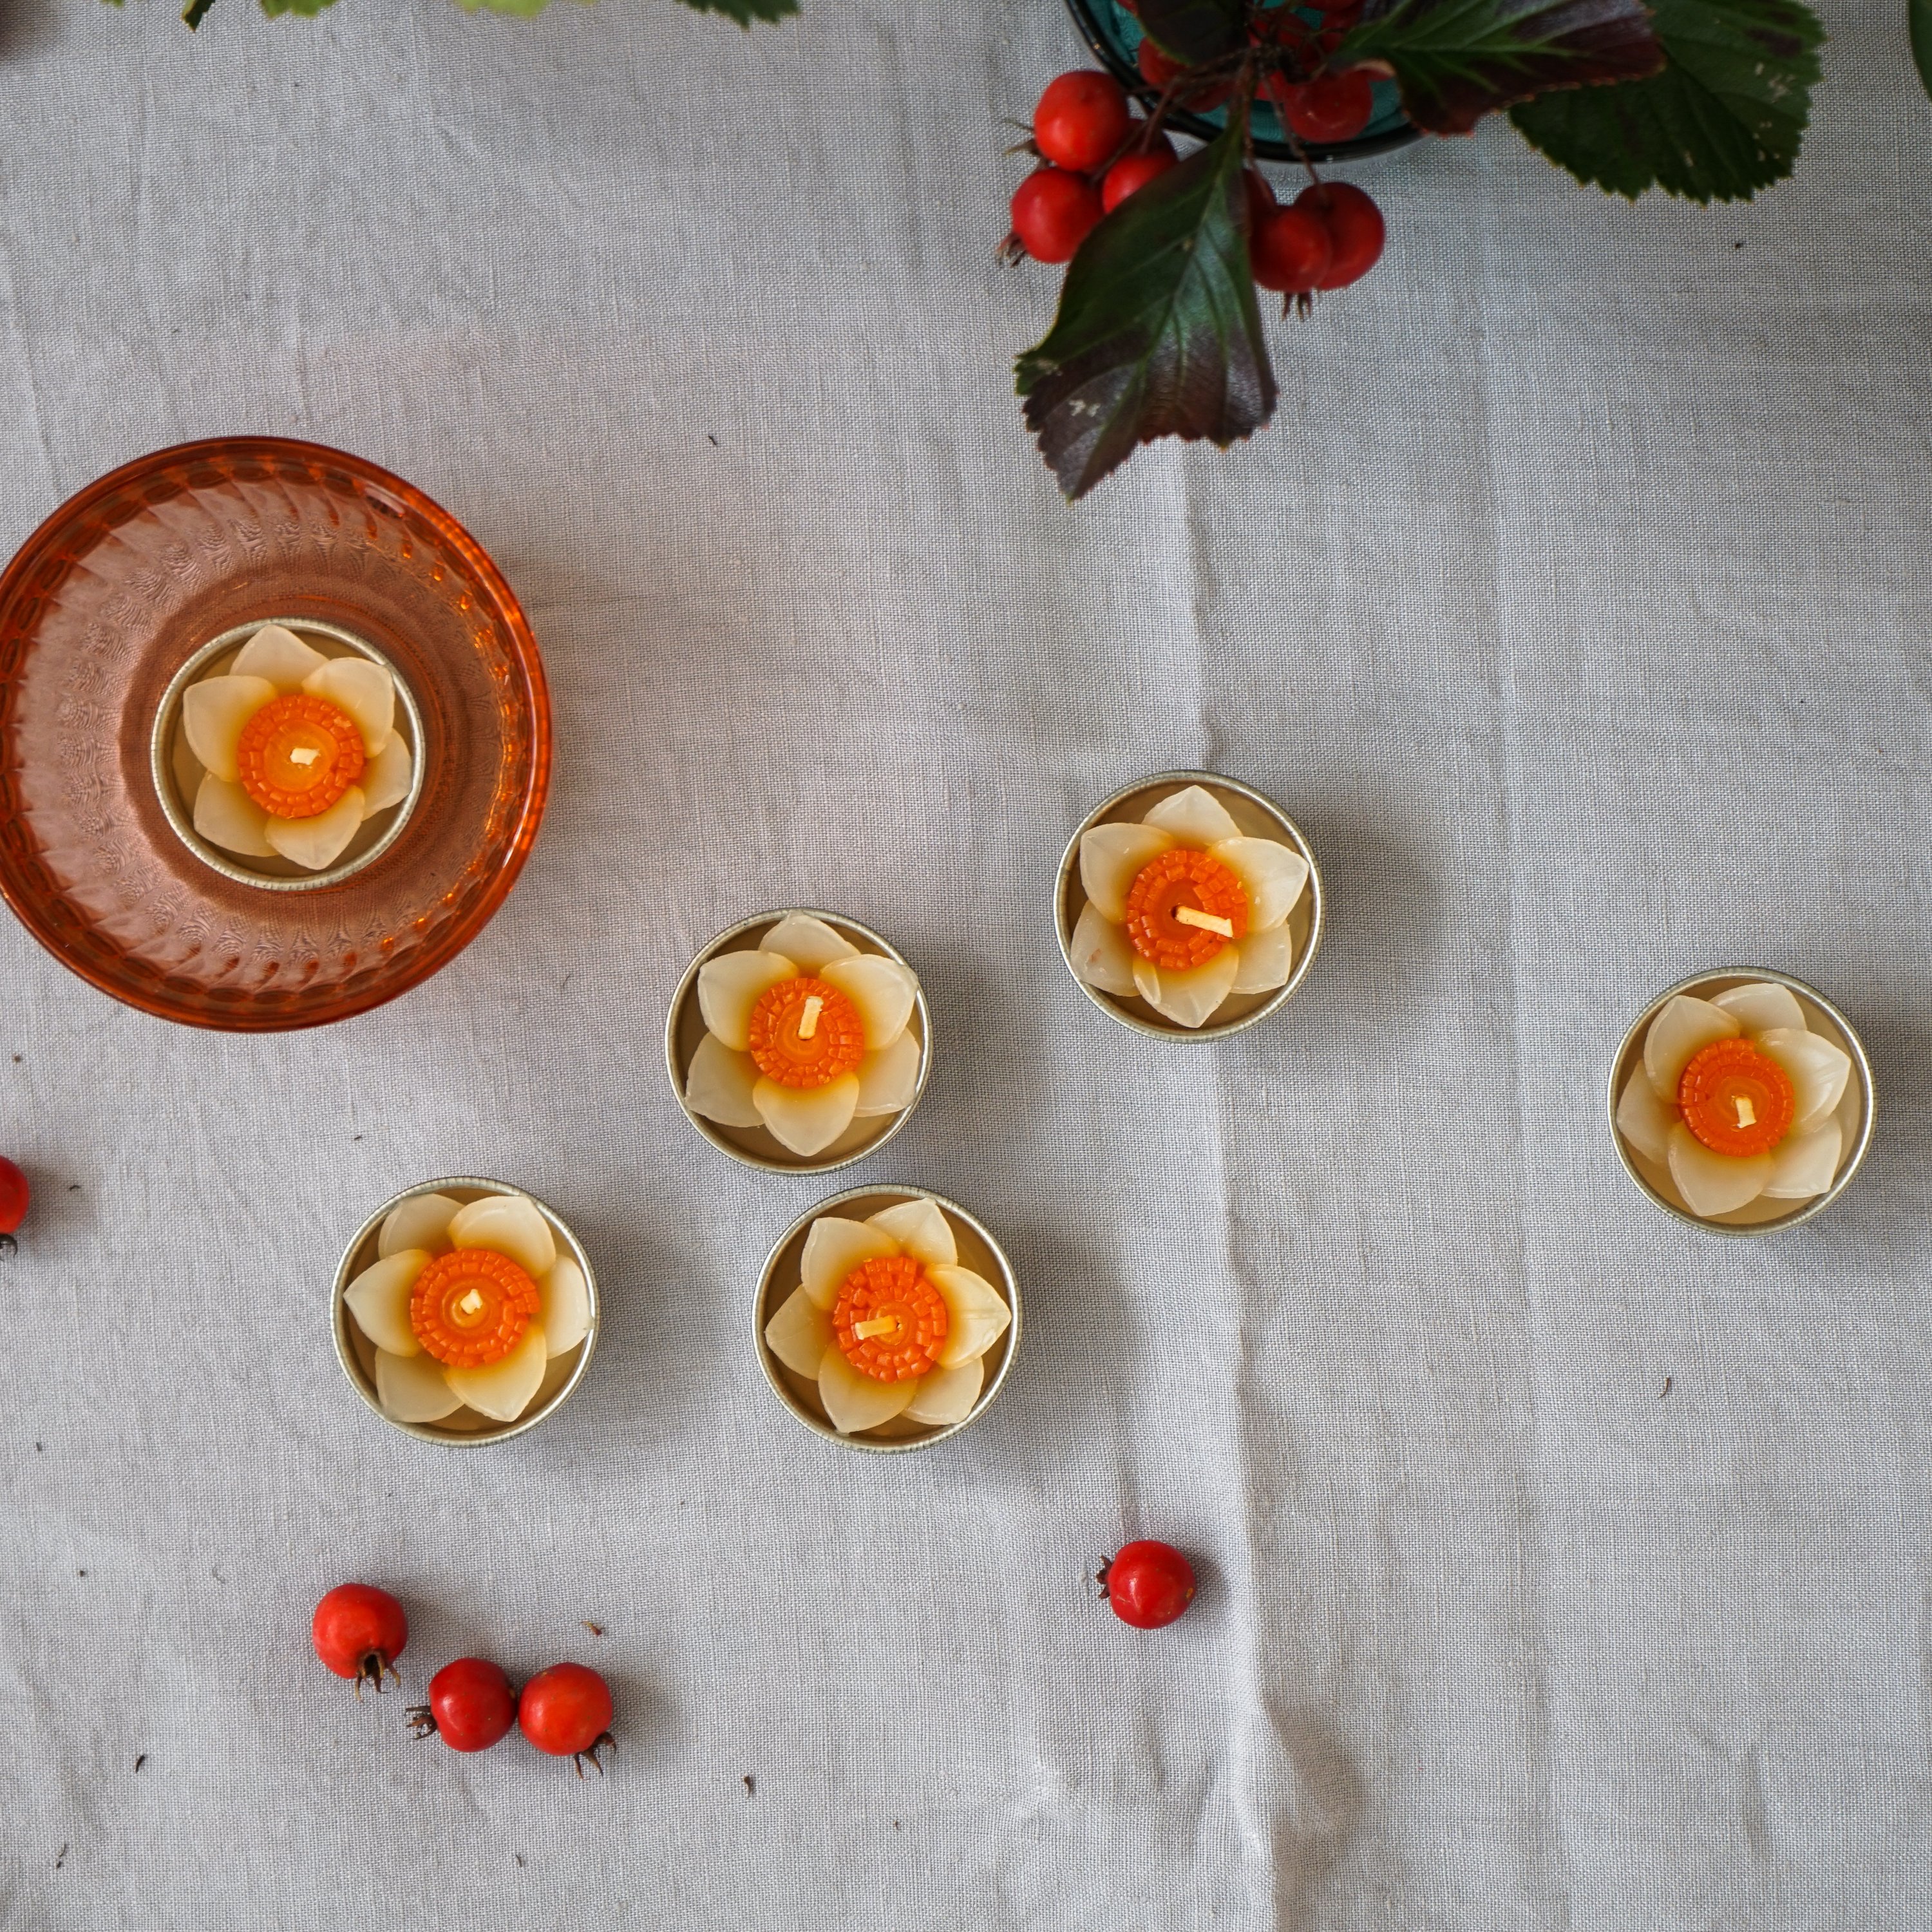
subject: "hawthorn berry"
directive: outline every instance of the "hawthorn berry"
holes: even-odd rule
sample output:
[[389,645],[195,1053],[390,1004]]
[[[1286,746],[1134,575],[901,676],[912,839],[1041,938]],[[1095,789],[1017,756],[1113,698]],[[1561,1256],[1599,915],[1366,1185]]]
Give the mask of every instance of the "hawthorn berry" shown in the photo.
[[428,1704],[412,1708],[406,1714],[413,1735],[418,1738],[439,1734],[452,1749],[466,1753],[486,1749],[504,1737],[517,1722],[518,1698],[505,1672],[494,1662],[467,1657],[442,1666],[430,1681]]
[[400,1679],[392,1666],[407,1642],[407,1621],[401,1605],[392,1594],[376,1587],[350,1582],[332,1588],[318,1603],[312,1622],[312,1640],[317,1657],[334,1675],[354,1681],[358,1699],[365,1682],[381,1693],[385,1674]]
[[1250,258],[1255,280],[1264,288],[1286,295],[1306,296],[1320,287],[1333,260],[1333,244],[1327,224],[1316,212],[1298,205],[1271,209],[1256,226],[1250,237]]
[[1069,260],[1104,213],[1101,196],[1083,176],[1054,166],[1040,168],[1022,182],[1012,198],[1010,210],[1012,235],[1028,255],[1042,262],[1056,264]]
[[9,1159],[0,1156],[0,1254],[11,1254],[17,1246],[14,1236],[26,1216],[30,1203],[30,1189],[27,1178],[21,1168]]
[[600,1674],[587,1666],[565,1661],[550,1667],[526,1682],[518,1704],[518,1723],[531,1744],[550,1755],[573,1756],[580,1778],[585,1757],[602,1774],[603,1768],[596,1755],[600,1748],[615,1748],[610,1729],[614,1707],[608,1686]]
[[1350,140],[1363,132],[1373,112],[1372,86],[1368,74],[1360,68],[1320,76],[1300,86],[1275,82],[1270,88],[1270,96],[1289,128],[1304,140],[1326,143]]
[[1244,185],[1246,196],[1249,225],[1251,236],[1277,206],[1276,194],[1270,183],[1256,169],[1251,166],[1244,170]]
[[1169,1544],[1154,1540],[1136,1540],[1124,1546],[1099,1574],[1108,1602],[1121,1620],[1137,1628],[1153,1629],[1172,1623],[1184,1612],[1196,1594],[1194,1571],[1184,1555]]
[[1329,230],[1332,249],[1331,262],[1317,286],[1326,291],[1348,286],[1366,274],[1382,254],[1386,226],[1378,207],[1366,193],[1347,183],[1321,182],[1302,190],[1293,206],[1308,208],[1319,215]]
[[1108,75],[1094,70],[1077,70],[1058,76],[1044,91],[1035,110],[1033,126],[1034,145],[1048,163],[1078,172],[1099,170],[1112,159],[1127,137],[1132,127],[1126,94],[1118,82]]
[[1111,213],[1120,202],[1177,164],[1177,158],[1169,145],[1166,149],[1155,148],[1145,152],[1130,152],[1114,164],[1103,179],[1100,197],[1105,212]]

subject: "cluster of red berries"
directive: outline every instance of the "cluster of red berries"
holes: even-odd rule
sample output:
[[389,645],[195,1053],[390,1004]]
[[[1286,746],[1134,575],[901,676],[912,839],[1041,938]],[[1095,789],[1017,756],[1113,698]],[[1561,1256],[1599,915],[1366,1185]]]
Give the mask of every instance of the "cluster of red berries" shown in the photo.
[[[407,1717],[414,1736],[440,1735],[452,1749],[470,1753],[493,1746],[516,1726],[533,1746],[549,1755],[573,1757],[580,1778],[586,1759],[602,1773],[598,1750],[615,1748],[610,1729],[614,1705],[606,1680],[587,1665],[560,1662],[531,1678],[518,1694],[500,1666],[486,1659],[466,1657],[444,1666],[430,1681],[428,1704],[411,1708]],[[355,1682],[358,1697],[365,1682],[380,1693],[386,1676],[400,1679],[393,1665],[407,1642],[408,1626],[404,1610],[393,1595],[374,1586],[349,1582],[325,1594],[314,1612],[311,1634],[316,1656],[335,1675]]]
[[[1035,110],[1032,146],[1044,164],[1022,182],[1010,202],[1011,243],[1036,260],[1055,264],[1069,261],[1104,214],[1177,164],[1172,141],[1152,123],[1133,116],[1124,89],[1106,73],[1082,69],[1060,75],[1047,86]],[[1368,194],[1348,184],[1316,182],[1282,207],[1267,179],[1251,166],[1244,175],[1249,205],[1250,266],[1259,286],[1285,296],[1301,297],[1347,286],[1367,272],[1382,254],[1385,230],[1381,212]],[[1329,113],[1335,126],[1335,89],[1346,82],[1352,114],[1370,88],[1366,76],[1356,73],[1319,79],[1290,91],[1303,111]]]

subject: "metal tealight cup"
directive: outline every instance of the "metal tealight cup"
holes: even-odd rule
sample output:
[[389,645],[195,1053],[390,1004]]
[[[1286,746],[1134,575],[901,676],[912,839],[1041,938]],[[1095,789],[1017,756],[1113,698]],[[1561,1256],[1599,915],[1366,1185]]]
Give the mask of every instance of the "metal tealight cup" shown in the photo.
[[[454,1177],[423,1182],[394,1195],[371,1214],[351,1240],[340,1260],[332,1290],[332,1330],[336,1354],[345,1375],[368,1407],[388,1426],[423,1441],[455,1448],[475,1447],[506,1440],[530,1430],[560,1409],[584,1378],[598,1337],[602,1311],[596,1275],[589,1256],[569,1226],[549,1206],[526,1190],[478,1177]],[[377,1241],[382,1224],[397,1207],[410,1199],[436,1192],[448,1196],[464,1204],[490,1197],[520,1196],[531,1200],[545,1219],[562,1253],[574,1260],[584,1274],[590,1312],[587,1331],[578,1346],[553,1361],[529,1407],[513,1421],[499,1424],[478,1416],[473,1426],[456,1418],[441,1423],[406,1423],[388,1414],[380,1405],[374,1379],[374,1346],[349,1313],[344,1297],[350,1283],[377,1258]]]
[[[171,679],[156,712],[151,736],[150,766],[155,790],[167,822],[182,844],[210,868],[238,883],[276,893],[309,891],[338,884],[371,865],[394,844],[423,794],[426,767],[424,723],[416,698],[392,659],[367,639],[339,625],[310,617],[266,617],[231,628],[194,652]],[[271,625],[287,628],[311,644],[319,640],[337,646],[336,656],[359,656],[389,672],[398,706],[394,728],[409,747],[413,762],[410,790],[403,800],[379,816],[387,822],[364,825],[334,866],[310,873],[284,860],[249,861],[212,844],[197,832],[194,824],[194,800],[188,784],[192,755],[179,723],[184,694],[190,686],[219,673],[223,659],[234,656],[256,632]]]
[[[892,1454],[928,1448],[970,1426],[990,1407],[1005,1382],[1021,1339],[1022,1309],[1018,1281],[1003,1248],[982,1223],[959,1204],[928,1190],[895,1184],[853,1188],[820,1202],[794,1222],[775,1244],[764,1264],[752,1305],[752,1342],[760,1366],[772,1390],[796,1420],[816,1435],[847,1449],[871,1454]],[[801,1282],[802,1252],[813,1222],[830,1214],[859,1220],[904,1202],[931,1200],[946,1218],[958,1246],[960,1262],[994,1285],[1006,1300],[1012,1318],[1007,1328],[987,1352],[986,1379],[973,1409],[958,1423],[925,1426],[897,1419],[861,1435],[844,1435],[833,1426],[818,1396],[816,1383],[796,1374],[775,1358],[765,1340],[765,1327]]]
[[664,1043],[668,1074],[678,1105],[694,1129],[714,1147],[747,1166],[778,1174],[814,1174],[836,1171],[879,1151],[904,1127],[924,1094],[932,1070],[933,1047],[931,1018],[923,982],[918,982],[909,1024],[920,1048],[919,1067],[912,1098],[900,1112],[854,1120],[838,1140],[816,1156],[793,1154],[764,1127],[730,1127],[694,1112],[685,1098],[690,1063],[706,1032],[698,997],[698,974],[706,963],[726,952],[756,950],[764,935],[784,919],[796,916],[820,920],[860,950],[912,969],[903,955],[878,932],[843,915],[806,908],[764,912],[739,922],[712,938],[688,964],[674,992],[667,1014]]
[[[1842,1194],[1862,1163],[1870,1144],[1876,1110],[1871,1069],[1862,1043],[1846,1016],[1820,992],[1802,980],[1772,969],[1731,968],[1700,972],[1658,994],[1628,1030],[1612,1062],[1607,1091],[1608,1118],[1612,1144],[1625,1171],[1654,1206],[1700,1229],[1727,1237],[1756,1235],[1793,1226],[1822,1211]],[[1858,1104],[1838,1170],[1828,1190],[1807,1199],[1790,1202],[1763,1196],[1726,1216],[1712,1219],[1694,1213],[1678,1193],[1667,1169],[1628,1144],[1616,1120],[1618,1102],[1627,1082],[1638,1067],[1649,1027],[1672,998],[1683,994],[1708,1000],[1736,986],[1753,982],[1784,986],[1797,997],[1810,1029],[1845,1051],[1852,1063],[1847,1094],[1856,1091]]]
[[[1063,854],[1055,886],[1054,920],[1060,949],[1070,974],[1090,1000],[1119,1024],[1149,1036],[1186,1042],[1218,1040],[1240,1031],[1276,1013],[1298,991],[1312,964],[1323,934],[1324,896],[1321,873],[1312,850],[1297,824],[1278,804],[1252,787],[1217,774],[1200,771],[1170,771],[1142,779],[1116,793],[1089,813],[1075,830]],[[1295,961],[1286,984],[1272,991],[1231,997],[1218,1011],[1227,1015],[1190,1029],[1167,1018],[1143,1000],[1111,994],[1087,983],[1075,969],[1072,937],[1088,898],[1080,874],[1080,848],[1085,834],[1102,824],[1138,822],[1165,798],[1195,784],[1208,791],[1226,808],[1242,833],[1288,844],[1308,865],[1308,880],[1288,920]]]

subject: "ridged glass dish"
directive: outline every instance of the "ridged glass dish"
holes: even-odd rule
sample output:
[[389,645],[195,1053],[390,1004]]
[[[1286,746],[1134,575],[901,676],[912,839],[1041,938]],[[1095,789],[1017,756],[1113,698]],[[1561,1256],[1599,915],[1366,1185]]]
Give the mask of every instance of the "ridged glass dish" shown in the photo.
[[[0,891],[28,929],[70,968],[118,1000],[168,1020],[226,1030],[272,1030],[322,1024],[368,1010],[419,982],[455,956],[488,920],[508,891],[532,843],[544,800],[550,759],[549,704],[536,640],[512,592],[486,554],[449,514],[409,484],[361,459],[315,445],[265,437],[224,439],[158,452],[100,478],[61,508],[26,543],[0,580]],[[406,680],[422,714],[422,794],[393,844],[352,876],[312,892],[272,891],[224,874],[196,855],[170,826],[153,776],[152,729],[172,680],[198,650],[236,626],[278,617],[338,625],[374,644]]]

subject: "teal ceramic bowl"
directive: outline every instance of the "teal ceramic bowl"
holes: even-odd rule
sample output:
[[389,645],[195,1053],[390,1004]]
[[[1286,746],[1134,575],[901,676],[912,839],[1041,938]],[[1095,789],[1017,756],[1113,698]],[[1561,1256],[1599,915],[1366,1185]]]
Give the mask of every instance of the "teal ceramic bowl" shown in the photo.
[[[1136,17],[1117,0],[1066,0],[1076,26],[1099,60],[1128,90],[1150,105],[1159,95],[1139,73],[1137,54],[1143,33]],[[1307,158],[1317,162],[1344,161],[1371,157],[1406,145],[1419,138],[1419,132],[1403,115],[1394,82],[1379,80],[1374,83],[1374,111],[1364,133],[1344,142],[1301,144]],[[1294,163],[1302,156],[1289,142],[1273,106],[1258,102],[1252,112],[1251,128],[1254,154],[1262,160]],[[1168,116],[1166,125],[1174,130],[1206,142],[1223,130],[1225,110],[1203,113],[1176,110]]]

